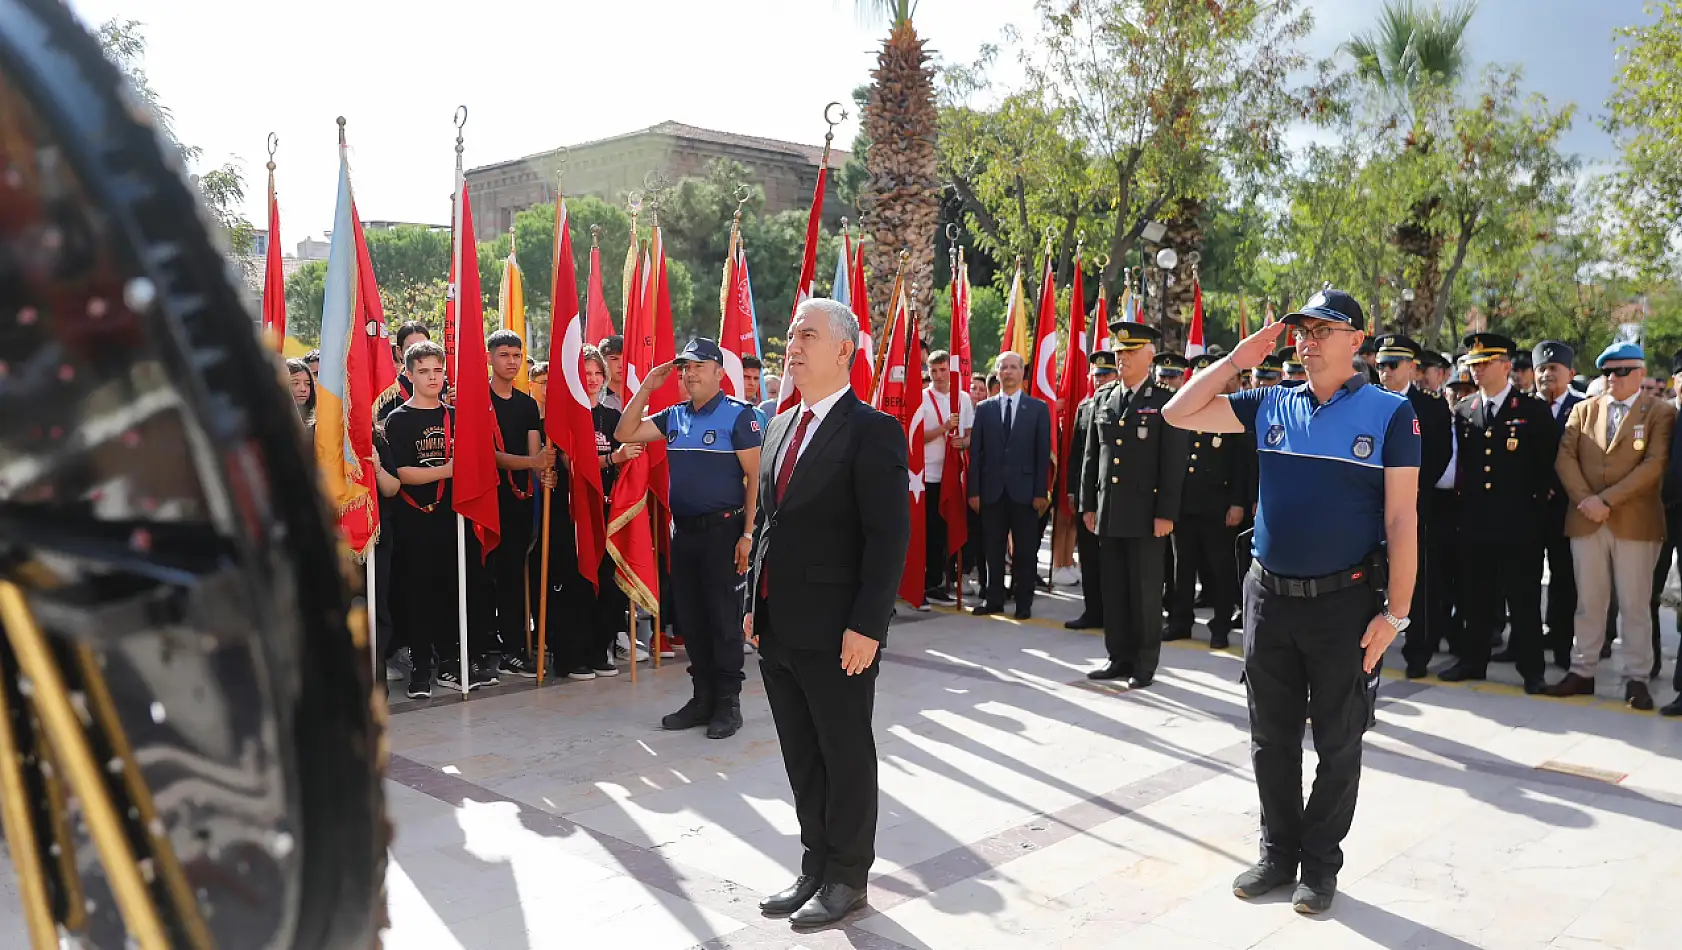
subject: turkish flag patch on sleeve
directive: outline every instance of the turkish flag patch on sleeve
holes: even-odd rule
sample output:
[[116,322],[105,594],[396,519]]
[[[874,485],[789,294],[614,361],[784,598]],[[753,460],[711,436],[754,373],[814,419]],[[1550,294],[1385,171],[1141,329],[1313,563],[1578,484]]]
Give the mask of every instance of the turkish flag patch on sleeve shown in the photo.
[[1420,423],[1417,417],[1413,421],[1413,434],[1417,435],[1421,435]]

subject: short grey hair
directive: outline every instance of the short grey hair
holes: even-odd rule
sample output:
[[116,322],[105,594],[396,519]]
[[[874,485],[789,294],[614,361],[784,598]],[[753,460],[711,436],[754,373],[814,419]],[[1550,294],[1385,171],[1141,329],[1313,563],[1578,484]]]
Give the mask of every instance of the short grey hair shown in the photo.
[[994,366],[995,373],[1001,367],[1004,360],[1008,357],[1014,357],[1026,368],[1026,360],[1022,355],[1014,351],[1007,350],[998,354],[995,359]]
[[860,328],[856,317],[848,306],[830,298],[813,297],[800,304],[794,315],[796,320],[803,316],[814,317],[820,314],[826,318],[832,334],[839,339],[849,341],[857,348],[860,340]]

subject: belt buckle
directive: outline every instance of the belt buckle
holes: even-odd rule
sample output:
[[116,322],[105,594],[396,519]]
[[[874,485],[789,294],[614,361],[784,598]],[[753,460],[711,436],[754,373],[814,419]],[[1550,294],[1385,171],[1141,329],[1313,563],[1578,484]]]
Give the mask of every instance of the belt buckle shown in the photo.
[[1305,593],[1305,583],[1299,579],[1291,578],[1284,578],[1285,586],[1284,593],[1288,596],[1300,598],[1307,596]]

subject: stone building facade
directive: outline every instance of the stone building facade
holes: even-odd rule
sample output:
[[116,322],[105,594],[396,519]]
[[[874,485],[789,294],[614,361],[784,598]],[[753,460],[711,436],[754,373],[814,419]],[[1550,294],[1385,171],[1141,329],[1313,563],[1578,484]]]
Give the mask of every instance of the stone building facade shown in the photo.
[[[668,121],[647,129],[575,145],[566,149],[565,184],[568,195],[592,195],[621,204],[631,190],[641,190],[647,173],[658,172],[674,184],[685,177],[703,177],[713,159],[726,158],[746,166],[752,183],[764,188],[767,213],[809,208],[823,148],[708,129]],[[509,230],[516,212],[553,200],[560,149],[471,169],[465,172],[478,234],[489,236]],[[832,180],[827,192],[823,218],[832,229],[849,211],[839,198]],[[848,152],[832,148],[829,163],[833,175],[848,160]]]

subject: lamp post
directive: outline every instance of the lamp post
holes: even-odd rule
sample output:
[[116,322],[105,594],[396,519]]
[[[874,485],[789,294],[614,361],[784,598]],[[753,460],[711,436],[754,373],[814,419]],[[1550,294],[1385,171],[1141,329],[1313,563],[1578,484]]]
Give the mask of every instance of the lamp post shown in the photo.
[[1162,247],[1155,256],[1155,262],[1161,273],[1161,278],[1159,298],[1160,307],[1159,312],[1159,329],[1165,329],[1168,305],[1166,292],[1169,280],[1169,274],[1177,265],[1180,259],[1177,253],[1172,247]]

